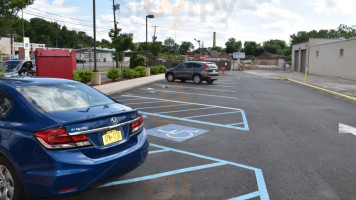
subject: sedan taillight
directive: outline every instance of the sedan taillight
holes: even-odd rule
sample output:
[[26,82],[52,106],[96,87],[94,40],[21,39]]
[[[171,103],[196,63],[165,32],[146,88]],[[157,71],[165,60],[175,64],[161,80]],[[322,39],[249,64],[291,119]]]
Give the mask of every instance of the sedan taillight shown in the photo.
[[67,131],[64,127],[59,127],[55,128],[52,128],[34,132],[34,135],[36,138],[40,143],[42,145],[47,149],[51,150],[66,149],[77,148],[89,146],[92,146],[92,144],[88,139],[86,135],[80,135],[70,136]]
[[142,129],[144,124],[142,115],[140,114],[138,114],[139,118],[139,120],[135,122],[132,123],[130,128],[130,132],[129,135],[131,135],[135,133],[141,129]]

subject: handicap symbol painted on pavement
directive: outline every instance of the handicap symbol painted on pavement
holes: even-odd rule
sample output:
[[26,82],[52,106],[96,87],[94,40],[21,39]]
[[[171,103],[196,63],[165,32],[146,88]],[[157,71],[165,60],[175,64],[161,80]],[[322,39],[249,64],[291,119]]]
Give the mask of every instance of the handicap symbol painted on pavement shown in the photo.
[[170,124],[168,125],[167,125],[148,130],[147,129],[148,134],[154,136],[171,140],[179,142],[185,141],[185,140],[193,138],[197,136],[205,133],[209,131],[207,130],[200,129],[189,127],[174,124]]

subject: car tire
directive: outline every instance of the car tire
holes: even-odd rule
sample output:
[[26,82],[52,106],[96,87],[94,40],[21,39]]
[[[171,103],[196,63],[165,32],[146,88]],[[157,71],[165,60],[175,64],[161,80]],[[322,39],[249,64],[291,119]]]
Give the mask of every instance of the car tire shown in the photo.
[[[22,184],[20,180],[17,175],[16,171],[12,165],[5,157],[1,156],[0,157],[0,196],[5,197],[7,197],[7,199],[19,200],[23,199],[27,199],[27,198],[23,189]],[[8,191],[13,191],[13,193],[12,193]]]
[[213,80],[207,80],[208,85],[209,84],[211,84],[215,81]]
[[202,79],[200,75],[199,74],[195,74],[193,77],[193,82],[196,84],[200,84],[202,81]]
[[167,74],[166,78],[168,82],[173,82],[175,79],[173,74],[172,73],[168,73],[170,74]]

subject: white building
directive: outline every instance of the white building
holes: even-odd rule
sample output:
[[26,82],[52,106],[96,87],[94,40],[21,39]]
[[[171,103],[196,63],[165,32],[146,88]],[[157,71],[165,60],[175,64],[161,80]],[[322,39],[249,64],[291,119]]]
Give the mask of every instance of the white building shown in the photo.
[[[3,55],[10,56],[11,52],[11,40],[10,38],[2,37],[0,40],[0,51],[1,51]],[[14,42],[13,40],[13,46],[12,48],[14,56],[14,59],[23,59],[24,57],[24,46],[23,42]],[[38,48],[46,48],[46,44],[30,43],[30,57],[33,58],[34,58],[34,51]]]
[[347,39],[349,40],[341,39],[310,39],[309,42],[293,45],[292,62],[292,68],[294,71],[305,72],[306,68],[309,67],[309,74],[328,76],[335,77],[343,78],[352,80],[356,80],[356,39]]
[[[97,48],[96,50],[97,58],[97,62],[113,62],[113,56],[112,52],[116,51],[113,49],[101,48]],[[76,52],[77,59],[78,58],[83,58],[88,62],[93,62],[94,60],[94,48],[84,48],[82,49],[74,49],[76,50],[72,50]]]

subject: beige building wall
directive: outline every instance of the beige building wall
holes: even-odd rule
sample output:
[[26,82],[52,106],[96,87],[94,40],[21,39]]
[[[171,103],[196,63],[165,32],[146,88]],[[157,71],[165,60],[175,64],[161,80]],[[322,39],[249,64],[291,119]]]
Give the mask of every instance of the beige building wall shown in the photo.
[[310,74],[329,76],[343,78],[352,80],[356,80],[356,39],[352,39],[350,40],[346,40],[314,45],[310,46],[309,63],[310,66],[309,71]]
[[6,38],[2,37],[0,40],[0,50],[3,54],[8,55],[11,53],[11,47],[10,49],[11,43],[9,42],[11,42],[10,38]]
[[305,69],[308,68],[309,64],[309,50],[310,46],[318,44],[329,43],[335,41],[341,41],[338,39],[318,38],[310,38],[308,42],[297,44],[293,45],[292,48],[292,68],[290,68],[294,71],[303,72],[305,72]]

